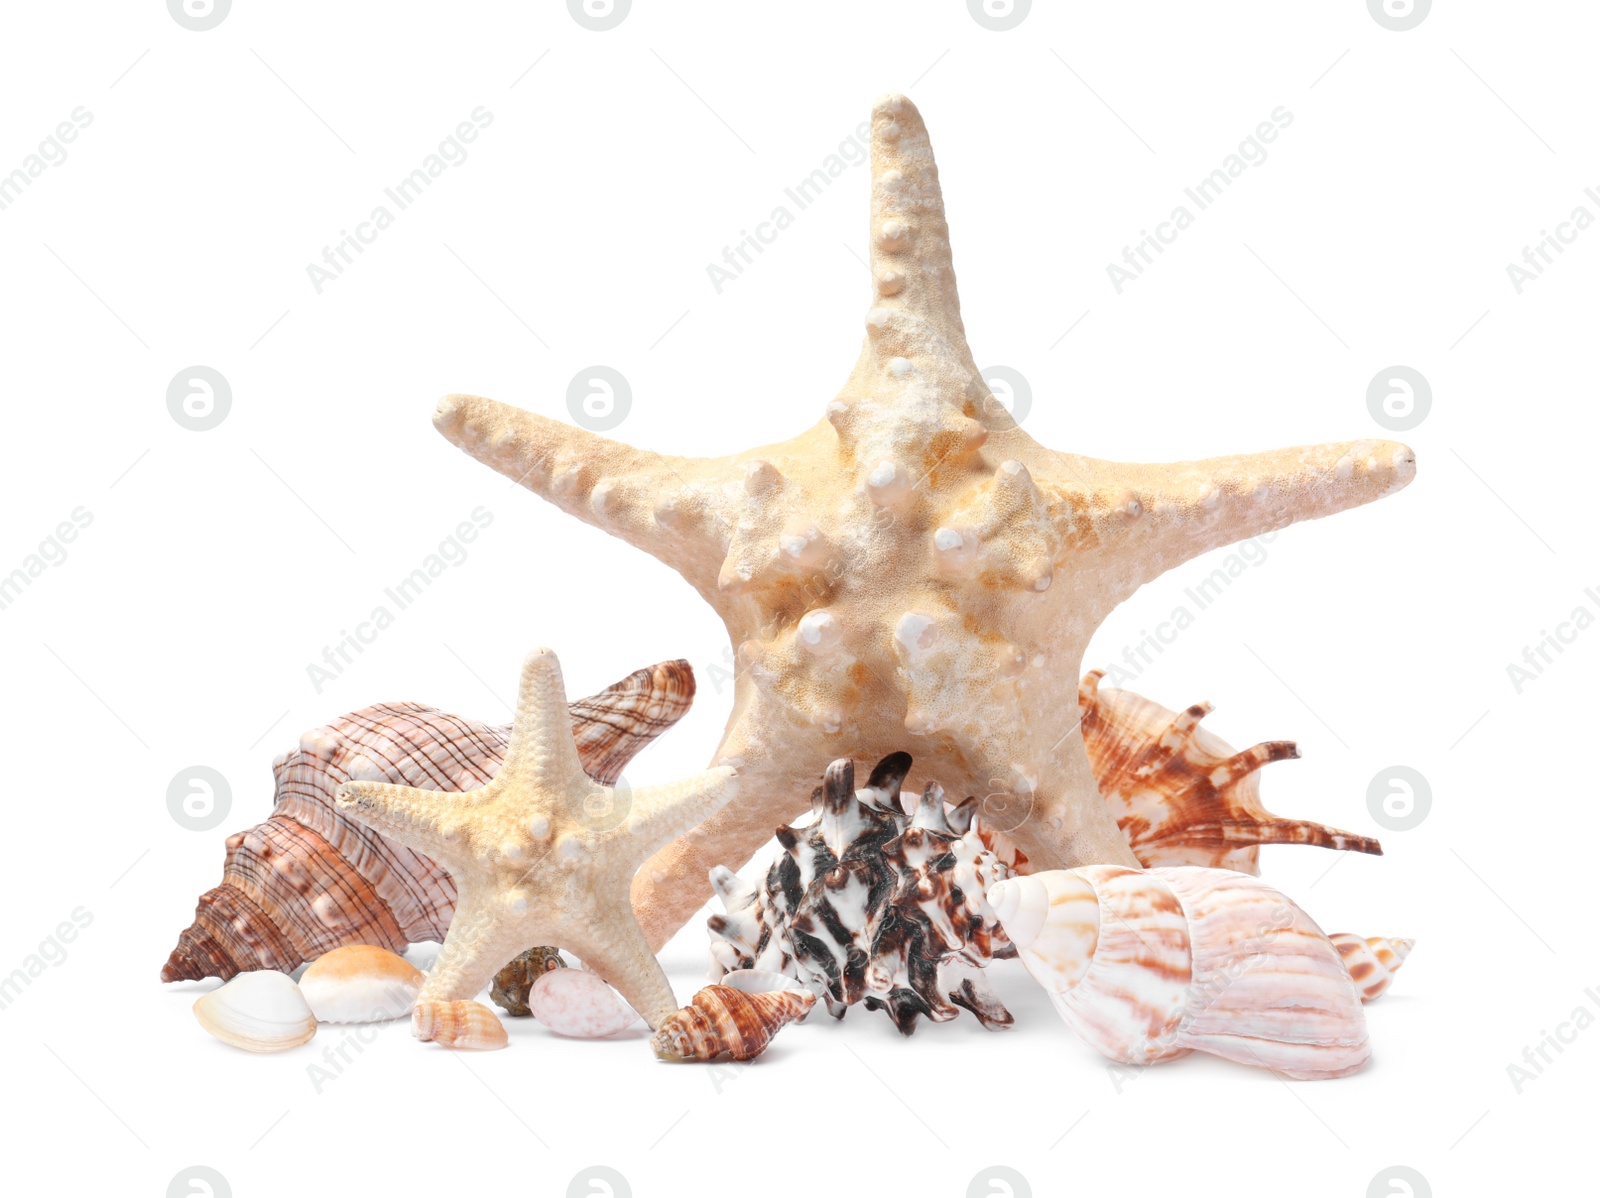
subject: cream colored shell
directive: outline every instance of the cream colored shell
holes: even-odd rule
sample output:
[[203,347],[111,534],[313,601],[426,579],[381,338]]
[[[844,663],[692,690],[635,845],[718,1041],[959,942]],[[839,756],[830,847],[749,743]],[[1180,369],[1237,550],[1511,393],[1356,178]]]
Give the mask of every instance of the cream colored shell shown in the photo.
[[1103,1055],[1129,1065],[1150,1065],[1198,1050],[1300,1079],[1334,1078],[1360,1070],[1371,1056],[1361,999],[1337,949],[1315,923],[1287,897],[1251,876],[1195,866],[1139,870],[1103,865],[1009,879],[991,888],[989,897],[1028,972],[1043,986],[1066,1023]]

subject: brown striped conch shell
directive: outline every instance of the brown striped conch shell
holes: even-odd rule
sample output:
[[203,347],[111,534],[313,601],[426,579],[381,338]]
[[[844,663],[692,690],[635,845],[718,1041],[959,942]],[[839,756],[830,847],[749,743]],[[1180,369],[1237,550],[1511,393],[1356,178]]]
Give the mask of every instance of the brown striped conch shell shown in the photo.
[[402,1018],[410,1013],[425,979],[421,971],[390,950],[362,944],[342,946],[319,957],[301,975],[299,987],[319,1022],[346,1023],[371,1023]]
[[988,895],[1028,972],[1045,988],[1066,1023],[1101,1054],[1128,1065],[1148,1065],[1201,1051],[1299,1079],[1335,1078],[1359,1071],[1371,1057],[1361,999],[1338,951],[1308,915],[1280,892],[1240,872],[1191,867],[1135,870],[1116,865],[1097,865],[1009,879],[993,886]]
[[527,1003],[531,989],[544,973],[565,967],[565,962],[558,948],[548,946],[538,946],[521,953],[499,971],[492,982],[490,994],[493,1001],[510,1015],[516,1017],[525,1017],[533,1014]]
[[490,1008],[470,999],[449,1001],[423,1001],[418,1003],[413,1011],[412,1026],[413,1034],[418,1040],[437,1043],[446,1048],[469,1050],[491,1050],[505,1048],[508,1043],[508,1035],[503,1025]]
[[[456,886],[434,861],[397,843],[336,808],[333,795],[348,780],[380,781],[455,792],[483,786],[500,770],[511,725],[491,726],[414,703],[385,703],[359,710],[302,736],[298,748],[274,760],[275,804],[270,819],[228,838],[222,883],[200,897],[194,923],[183,931],[160,976],[163,982],[219,976],[225,980],[244,970],[289,970],[343,945],[365,943],[402,953],[410,942],[443,941],[454,912]],[[593,696],[569,704],[580,763],[594,779],[610,786],[634,755],[688,712],[695,690],[692,668],[680,659],[641,669]]]
[[650,1044],[660,1059],[672,1061],[710,1061],[726,1053],[735,1061],[749,1061],[762,1053],[781,1028],[808,1013],[817,997],[808,991],[788,990],[752,993],[715,985],[702,988],[685,1008],[663,1019]]
[[1360,991],[1363,1002],[1369,1002],[1383,994],[1390,986],[1397,971],[1413,949],[1415,941],[1411,939],[1393,939],[1382,937],[1363,937],[1348,933],[1335,933],[1330,936],[1331,941],[1339,952],[1349,973]]
[[1266,810],[1260,801],[1257,771],[1266,763],[1300,757],[1292,741],[1271,741],[1237,752],[1199,723],[1213,709],[1209,703],[1198,703],[1177,714],[1133,692],[1099,686],[1105,671],[1095,670],[1082,677],[1079,694],[1083,737],[1100,791],[1140,864],[1146,867],[1195,865],[1259,874],[1259,844],[1296,844],[1382,855],[1379,841],[1305,820],[1285,819]]
[[317,1021],[299,987],[287,975],[273,971],[254,971],[240,974],[220,987],[203,995],[194,1003],[193,1012],[200,1025],[214,1037],[235,1047],[258,1053],[278,1052],[307,1043],[317,1032]]

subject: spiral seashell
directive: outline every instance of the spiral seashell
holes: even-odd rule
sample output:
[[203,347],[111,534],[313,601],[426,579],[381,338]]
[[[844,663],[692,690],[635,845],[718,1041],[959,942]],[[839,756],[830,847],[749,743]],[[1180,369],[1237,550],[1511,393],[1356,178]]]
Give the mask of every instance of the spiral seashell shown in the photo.
[[263,1053],[277,1052],[306,1043],[317,1032],[317,1020],[300,989],[287,975],[272,971],[256,971],[240,974],[217,989],[201,996],[193,1005],[193,1014],[204,1029],[219,1040],[250,1052]]
[[790,990],[750,993],[715,984],[699,991],[688,1006],[664,1019],[650,1043],[659,1058],[674,1061],[710,1061],[725,1053],[737,1061],[747,1061],[761,1054],[781,1028],[807,1014],[817,999],[810,991]]
[[1306,913],[1278,891],[1245,874],[1191,866],[1137,870],[1108,864],[1009,879],[992,886],[988,897],[1028,972],[1045,988],[1066,1023],[1101,1054],[1129,1065],[1150,1065],[1198,1050],[1300,1079],[1336,1078],[1360,1070],[1371,1057],[1361,1000],[1339,952]]
[[446,1048],[469,1050],[491,1050],[505,1048],[508,1043],[508,1035],[503,1025],[490,1008],[478,1002],[469,1000],[419,1002],[413,1011],[412,1025],[413,1035],[419,1040],[437,1043]]
[[1415,946],[1415,940],[1378,937],[1363,937],[1348,933],[1335,933],[1330,936],[1330,940],[1339,952],[1350,975],[1360,991],[1363,1002],[1369,1002],[1383,994],[1390,986],[1397,971]]
[[1095,670],[1082,677],[1079,694],[1084,741],[1101,793],[1139,862],[1145,867],[1195,865],[1257,874],[1260,844],[1299,844],[1382,855],[1379,841],[1309,821],[1282,818],[1266,810],[1260,799],[1258,770],[1267,763],[1300,757],[1298,747],[1291,741],[1271,741],[1237,752],[1199,723],[1213,708],[1201,702],[1177,714],[1133,692],[1099,686],[1104,672]]
[[[486,784],[500,770],[511,725],[491,726],[414,703],[385,703],[362,709],[303,735],[296,749],[274,760],[275,806],[267,821],[228,837],[222,883],[200,897],[193,924],[182,932],[160,975],[163,982],[219,976],[225,980],[245,970],[291,970],[345,944],[371,944],[401,954],[411,942],[443,941],[454,913],[457,887],[438,863],[401,845],[338,810],[333,799],[342,782],[361,778],[439,790],[466,790]],[[671,661],[638,671],[593,696],[568,704],[581,763],[595,780],[612,785],[635,754],[688,711],[695,693],[694,673],[686,661]]]

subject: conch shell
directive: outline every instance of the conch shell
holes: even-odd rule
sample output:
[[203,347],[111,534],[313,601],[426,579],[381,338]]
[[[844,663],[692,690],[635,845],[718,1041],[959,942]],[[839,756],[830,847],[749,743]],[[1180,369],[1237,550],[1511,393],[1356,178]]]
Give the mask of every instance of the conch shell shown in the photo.
[[[388,703],[365,708],[303,735],[298,748],[274,760],[276,804],[268,821],[228,837],[222,884],[201,896],[193,925],[183,931],[160,976],[164,982],[268,969],[288,971],[343,945],[365,943],[402,953],[410,942],[443,941],[454,911],[456,888],[448,874],[430,859],[384,837],[336,809],[334,795],[345,780],[375,780],[439,790],[466,790],[484,785],[499,771],[511,725],[490,726],[414,703]],[[687,712],[696,691],[691,666],[680,659],[641,669],[597,694],[569,705],[580,762],[595,780],[612,785],[633,756]]]
[[416,1039],[437,1043],[446,1048],[469,1050],[492,1050],[507,1047],[508,1035],[503,1025],[490,1008],[471,1000],[419,1002],[413,1011],[412,1030]]
[[1308,915],[1278,891],[1240,872],[1191,867],[1135,870],[1111,864],[1011,878],[992,887],[988,896],[1028,972],[1045,988],[1066,1023],[1104,1056],[1129,1065],[1150,1065],[1198,1050],[1300,1079],[1334,1078],[1363,1068],[1371,1054],[1360,996],[1339,952]]
[[1266,763],[1300,757],[1293,741],[1268,741],[1238,752],[1198,724],[1213,706],[1200,702],[1177,714],[1133,692],[1099,686],[1105,671],[1095,670],[1082,677],[1079,694],[1083,736],[1100,791],[1139,862],[1145,867],[1195,865],[1259,874],[1258,846],[1262,844],[1297,844],[1382,855],[1379,841],[1309,821],[1280,818],[1265,809],[1260,800],[1257,772]]
[[659,1059],[675,1061],[710,1061],[725,1053],[737,1061],[747,1061],[761,1054],[781,1028],[809,1012],[817,997],[808,991],[788,990],[751,993],[713,984],[699,991],[688,1006],[664,1019],[650,1043]]
[[1394,975],[1413,949],[1415,941],[1411,939],[1393,939],[1382,937],[1363,937],[1348,933],[1335,933],[1330,936],[1331,941],[1339,952],[1347,969],[1360,991],[1363,1002],[1371,1001],[1385,992],[1392,983]]
[[263,1053],[277,1052],[303,1044],[312,1039],[317,1030],[317,1020],[300,989],[287,975],[273,971],[255,971],[240,974],[222,986],[201,996],[193,1005],[194,1015],[203,1028],[219,1040],[250,1052]]

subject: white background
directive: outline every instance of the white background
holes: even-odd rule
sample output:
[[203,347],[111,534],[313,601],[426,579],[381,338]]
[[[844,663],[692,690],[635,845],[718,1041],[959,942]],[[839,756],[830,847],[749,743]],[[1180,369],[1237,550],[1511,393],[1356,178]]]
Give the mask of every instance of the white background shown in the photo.
[[[1518,1094],[1506,1068],[1581,1005],[1600,1013],[1589,847],[1599,831],[1590,758],[1599,631],[1586,631],[1519,695],[1505,668],[1600,585],[1593,535],[1594,286],[1600,231],[1584,233],[1519,296],[1504,269],[1600,183],[1592,126],[1593,6],[1444,3],[1411,32],[1385,30],[1360,3],[1040,4],[1011,32],[983,29],[960,0],[782,5],[644,3],[609,33],[582,29],[561,3],[238,3],[215,30],[193,33],[146,1],[8,6],[0,49],[0,172],[10,172],[80,104],[94,121],[0,216],[6,431],[0,573],[10,572],[80,504],[94,521],[1,617],[10,812],[1,974],[21,965],[76,907],[93,922],[6,1010],[10,1188],[157,1195],[189,1164],[220,1169],[235,1194],[589,1192],[588,1165],[619,1169],[633,1194],[1002,1193],[984,1169],[1015,1168],[1035,1193],[1363,1194],[1388,1165],[1419,1169],[1436,1193],[1549,1192],[1592,1136],[1600,1031],[1587,1030]],[[1419,938],[1393,992],[1369,1009],[1374,1062],[1354,1079],[1310,1085],[1195,1056],[1117,1087],[1014,964],[993,971],[1019,1027],[991,1035],[966,1016],[903,1041],[881,1014],[811,1021],[734,1075],[657,1064],[643,1041],[567,1042],[518,1020],[509,1051],[464,1059],[387,1030],[318,1094],[306,1071],[337,1030],[281,1057],[250,1058],[204,1036],[188,1009],[205,984],[158,985],[158,967],[220,869],[224,834],[265,817],[272,759],[308,728],[376,700],[409,698],[499,722],[526,648],[555,646],[574,696],[668,656],[697,664],[698,707],[629,772],[641,784],[704,768],[730,706],[721,626],[685,583],[652,559],[558,513],[450,447],[429,426],[438,395],[473,391],[563,418],[568,380],[593,363],[622,370],[634,392],[621,440],[707,456],[783,439],[812,423],[854,362],[864,309],[865,166],[851,169],[720,296],[705,268],[852,133],[887,90],[907,90],[925,113],[939,156],[970,340],[979,363],[1012,365],[1032,384],[1029,430],[1043,444],[1111,459],[1162,461],[1386,434],[1366,408],[1368,381],[1397,362],[1422,371],[1434,389],[1411,488],[1378,504],[1284,533],[1134,684],[1171,708],[1210,697],[1213,729],[1234,744],[1297,738],[1306,760],[1268,767],[1264,792],[1274,809],[1383,836],[1382,859],[1269,848],[1264,871],[1327,927]],[[495,518],[469,554],[320,694],[305,669],[480,504]],[[1256,165],[1119,296],[1104,269],[1281,104],[1295,119]],[[494,121],[443,178],[319,295],[305,269],[480,104]],[[1087,665],[1109,664],[1215,564],[1202,559],[1142,590],[1100,630]],[[199,763],[231,780],[234,810],[222,829],[190,833],[167,815],[168,781]],[[1415,831],[1383,832],[1366,806],[1371,779],[1398,762],[1427,777],[1433,809]],[[167,414],[168,381],[194,363],[223,372],[233,405],[220,427],[192,433]],[[702,978],[706,935],[697,919],[662,954],[682,1002]]]

